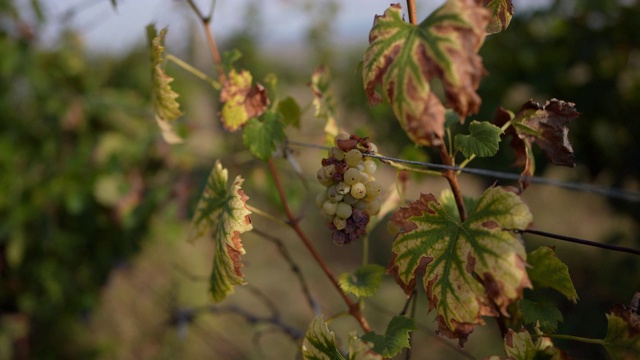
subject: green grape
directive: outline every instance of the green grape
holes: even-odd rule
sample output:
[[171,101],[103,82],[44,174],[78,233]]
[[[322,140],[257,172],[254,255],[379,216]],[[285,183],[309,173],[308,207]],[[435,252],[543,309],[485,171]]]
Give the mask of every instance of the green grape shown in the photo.
[[338,190],[337,185],[331,185],[326,191],[328,199],[333,202],[338,202],[342,200],[343,196]]
[[378,150],[377,146],[373,143],[370,143],[370,153],[375,154],[377,154]]
[[345,156],[345,152],[336,146],[333,146],[329,151],[329,157],[333,157],[337,159],[338,160],[343,160]]
[[370,200],[376,199],[379,195],[381,193],[382,187],[379,182],[378,182],[374,180],[365,184],[366,192],[367,199]]
[[350,135],[349,135],[345,133],[340,133],[336,135],[335,140],[335,144],[337,147],[338,143],[338,140],[346,140],[350,138]]
[[351,193],[350,192],[350,185],[346,184],[345,182],[341,181],[336,186],[336,190],[338,193],[343,195]]
[[333,220],[333,223],[337,230],[342,230],[347,227],[346,226],[347,224],[346,219],[341,218],[336,216]]
[[374,199],[374,200],[366,202],[366,207],[365,205],[364,211],[367,215],[371,216],[376,215],[380,212],[381,207],[381,203],[380,199]]
[[329,200],[328,200],[326,201],[325,201],[322,208],[323,212],[327,215],[331,215],[331,216],[335,215],[337,208],[337,203]]
[[359,150],[355,149],[352,149],[345,154],[345,160],[350,167],[355,167],[361,163],[362,159],[362,154]]
[[342,200],[344,202],[350,205],[352,205],[358,201],[359,199],[354,198],[350,193],[349,194],[345,194]]
[[360,171],[356,168],[350,168],[344,173],[343,180],[347,185],[352,185],[358,182],[360,182]]
[[366,188],[364,184],[359,182],[353,185],[352,184],[350,193],[354,198],[358,199],[362,199],[366,194]]
[[352,212],[352,208],[349,204],[342,202],[341,202],[337,204],[336,215],[337,217],[345,219],[351,216]]
[[326,200],[328,199],[326,190],[321,192],[316,196],[316,205],[318,208],[322,208],[323,205]]
[[325,172],[327,177],[333,178],[333,177],[336,172],[336,170],[335,165],[331,164],[324,167],[323,168]]
[[370,175],[363,171],[361,171],[360,174],[360,182],[364,184],[365,184],[371,181],[372,179],[372,177]]
[[327,187],[333,184],[333,177],[331,177],[327,176],[326,172],[324,167],[318,170],[317,174],[317,178],[320,183],[324,186]]
[[368,159],[364,161],[364,170],[367,174],[372,175],[376,172],[377,168],[377,167],[376,163],[372,160],[370,159]]
[[359,210],[364,211],[364,208],[365,210],[367,204],[366,201],[362,200],[360,200],[351,206],[355,209]]

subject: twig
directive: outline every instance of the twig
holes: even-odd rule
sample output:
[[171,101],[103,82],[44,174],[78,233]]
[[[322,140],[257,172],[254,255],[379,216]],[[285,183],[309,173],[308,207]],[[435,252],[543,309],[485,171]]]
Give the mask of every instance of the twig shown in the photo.
[[307,282],[299,266],[295,261],[282,241],[278,238],[256,228],[252,229],[254,233],[275,244],[278,250],[285,260],[290,266],[291,270],[297,278],[307,302],[314,314],[319,314],[320,310],[318,305],[311,293]]
[[186,0],[186,1],[200,19],[204,29],[207,40],[214,62],[216,66],[219,77],[220,82],[224,82],[226,79],[222,65],[222,59],[215,40],[212,30],[210,26],[211,17],[204,15],[196,5],[193,0]]
[[409,16],[409,22],[414,25],[417,25],[417,16],[416,11],[415,0],[407,0],[407,8]]
[[[460,217],[460,221],[463,222],[465,221],[467,217],[462,195],[459,185],[456,173],[452,170],[445,170],[442,174],[448,181],[450,186],[453,193],[456,204]],[[440,154],[441,159],[444,165],[453,166],[453,161],[449,154],[446,146],[443,140],[438,147]]]
[[308,238],[305,232],[299,227],[299,222],[294,216],[289,207],[287,199],[278,173],[272,157],[268,162],[270,171],[274,179],[274,181],[279,196],[282,202],[285,213],[290,222],[290,225],[315,259],[349,308],[349,313],[357,320],[361,327],[366,332],[371,331],[371,328],[361,311],[359,305],[351,300],[341,288],[335,276],[322,257],[315,248]]

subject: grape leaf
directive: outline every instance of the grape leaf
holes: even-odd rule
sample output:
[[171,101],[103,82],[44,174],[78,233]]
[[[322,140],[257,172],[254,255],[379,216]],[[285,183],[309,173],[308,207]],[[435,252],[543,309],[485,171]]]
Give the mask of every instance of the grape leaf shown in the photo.
[[248,121],[243,131],[243,141],[245,146],[250,150],[253,155],[262,160],[266,161],[269,159],[276,148],[276,145],[281,143],[285,140],[285,136],[283,124],[278,113],[271,111],[267,111],[264,115],[261,120],[254,118]]
[[382,16],[376,15],[369,37],[369,46],[364,55],[363,70],[364,87],[371,105],[379,104],[381,97],[374,89],[381,84],[383,91],[402,127],[416,144],[429,146],[439,144],[444,133],[445,111],[443,104],[431,90],[429,82],[436,77],[441,79],[445,90],[447,105],[461,115],[462,122],[467,115],[478,111],[481,100],[475,91],[486,72],[477,53],[485,38],[485,29],[489,19],[489,12],[473,0],[449,0],[417,26],[404,22],[400,4],[392,4]]
[[[526,329],[522,328],[517,334],[513,329],[509,329],[507,334],[504,339],[504,344],[507,357],[506,360],[538,360],[542,359],[559,360],[568,359],[566,354],[553,346],[553,344],[549,338],[541,336],[537,338],[536,342],[534,343],[529,333]],[[499,356],[492,356],[487,360],[500,360]]]
[[307,330],[302,346],[302,354],[304,359],[315,360],[343,360],[345,359],[339,351],[336,345],[335,334],[329,330],[321,315],[319,315],[313,319]]
[[604,342],[604,346],[606,350],[610,355],[612,359],[626,359],[631,360],[640,358],[640,318],[634,310],[620,305],[615,305],[612,309],[610,314],[607,314],[608,330]]
[[394,316],[388,325],[384,335],[379,335],[374,332],[370,332],[362,336],[362,340],[373,343],[373,351],[380,354],[385,357],[389,358],[394,356],[405,348],[410,348],[409,337],[410,332],[415,329],[415,320],[404,316]]
[[530,266],[527,270],[529,277],[535,288],[544,287],[549,287],[558,291],[574,303],[578,301],[578,296],[572,281],[567,267],[560,259],[556,257],[554,248],[543,246],[529,253],[528,258],[528,262]]
[[496,126],[487,122],[472,121],[469,126],[470,134],[457,134],[455,137],[455,145],[457,149],[461,151],[466,158],[470,158],[474,154],[479,157],[488,157],[493,156],[497,153],[499,146],[501,130]]
[[323,118],[327,121],[326,122],[324,129],[326,136],[326,142],[328,145],[332,145],[335,137],[338,133],[338,129],[335,117],[337,114],[337,108],[336,101],[333,89],[331,85],[331,75],[329,69],[326,67],[321,65],[316,68],[313,73],[309,85],[311,87],[313,94],[313,101],[312,103],[315,109],[314,117]]
[[506,29],[508,26],[514,13],[514,7],[511,0],[483,0],[484,5],[491,13],[491,19],[488,25],[486,30],[487,34],[492,34],[500,32]]
[[475,325],[484,323],[482,316],[497,316],[496,308],[505,315],[509,304],[522,297],[522,289],[531,285],[525,269],[527,255],[518,236],[502,229],[524,229],[532,222],[532,216],[527,207],[514,192],[498,187],[486,189],[464,222],[460,221],[451,192],[444,192],[439,203],[432,194],[422,194],[419,199],[400,209],[391,217],[390,222],[398,232],[394,239],[392,260],[388,271],[394,274],[399,285],[409,294],[413,291],[418,273],[425,271],[423,282],[429,302],[429,310],[436,308],[438,314],[439,332],[451,338],[458,338],[461,346]]
[[525,324],[532,324],[534,325],[539,324],[540,329],[547,334],[554,333],[557,328],[557,323],[563,321],[563,316],[559,309],[553,304],[545,302],[538,302],[530,301],[526,299],[522,299],[520,302],[520,307]]
[[301,110],[297,102],[291,97],[286,97],[285,99],[281,100],[278,104],[277,108],[282,117],[284,124],[288,125],[292,125],[298,129],[300,128],[300,124]]
[[241,188],[243,180],[240,176],[236,177],[231,187],[227,190],[228,171],[217,161],[209,176],[193,218],[188,241],[193,242],[207,234],[211,234],[215,244],[215,248],[212,272],[210,278],[210,292],[214,301],[218,302],[223,300],[227,295],[233,293],[233,286],[243,284],[243,275],[240,269],[243,265],[240,260],[240,255],[246,254],[241,242],[240,234],[253,229],[250,217],[251,212],[247,209],[246,204],[248,198]]
[[220,115],[223,126],[229,131],[235,131],[242,127],[249,119],[260,116],[266,109],[269,102],[265,89],[262,85],[258,83],[252,86],[253,78],[250,72],[243,70],[239,73],[233,68],[224,80],[222,90],[220,96],[220,101],[224,103]]
[[381,283],[385,270],[382,266],[375,264],[368,264],[360,267],[352,274],[348,273],[344,273],[339,276],[339,283],[341,288],[346,292],[351,293],[359,297],[368,297],[374,295]]
[[383,356],[374,352],[370,343],[365,342],[356,336],[355,331],[349,335],[349,353],[348,360],[383,360]]
[[170,123],[181,115],[180,106],[176,99],[179,95],[171,88],[170,84],[174,79],[166,74],[162,67],[165,52],[164,41],[167,32],[167,28],[162,29],[159,34],[156,29],[154,24],[150,24],[146,27],[147,35],[151,51],[153,94],[153,103],[156,122],[160,129],[164,140],[170,144],[182,143],[183,139],[179,137]]
[[[539,146],[551,162],[556,165],[574,167],[573,150],[568,138],[569,130],[567,126],[572,120],[580,116],[573,103],[552,99],[543,106],[531,100],[524,104],[516,115],[511,119],[513,126],[506,131],[507,135],[512,135],[511,145],[516,151],[516,165],[525,165],[520,182],[523,190],[528,186],[529,182],[526,178],[534,174],[535,166],[531,147],[533,143]],[[504,113],[499,113],[496,119],[496,125],[501,126],[508,121]]]

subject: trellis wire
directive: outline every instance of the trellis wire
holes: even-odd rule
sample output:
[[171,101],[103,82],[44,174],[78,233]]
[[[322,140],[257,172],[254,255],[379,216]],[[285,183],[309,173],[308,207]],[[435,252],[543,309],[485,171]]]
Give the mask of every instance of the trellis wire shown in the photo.
[[[535,176],[525,178],[530,182],[537,184],[546,185],[569,189],[577,191],[594,193],[611,198],[615,198],[632,202],[640,202],[640,192],[629,191],[617,188],[612,188],[588,184],[563,181]],[[519,174],[475,168],[451,166],[440,164],[402,159],[380,155],[373,155],[367,154],[366,156],[383,160],[393,161],[393,162],[434,169],[460,171],[460,172],[501,179],[510,180],[520,180],[521,176]],[[303,147],[328,150],[329,148],[325,146],[304,143],[295,141],[287,140],[287,144]]]

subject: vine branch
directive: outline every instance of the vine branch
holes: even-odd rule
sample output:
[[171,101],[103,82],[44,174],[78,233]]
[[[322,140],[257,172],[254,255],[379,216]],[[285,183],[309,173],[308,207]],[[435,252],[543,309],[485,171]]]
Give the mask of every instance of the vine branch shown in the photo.
[[332,284],[349,308],[349,313],[357,320],[364,332],[370,332],[371,328],[366,319],[362,313],[358,304],[352,301],[341,288],[336,277],[330,269],[327,264],[308,238],[305,232],[299,227],[299,221],[293,214],[290,208],[278,173],[271,157],[268,162],[270,171],[273,177],[279,197],[282,203],[286,215],[289,220],[289,224],[293,229],[312,255]]
[[[447,180],[453,193],[456,204],[460,217],[461,222],[465,221],[467,217],[466,211],[464,205],[462,194],[458,181],[457,177],[456,172],[450,169],[442,171],[442,176],[444,176]],[[448,151],[444,141],[440,138],[441,142],[438,148],[441,159],[444,165],[451,167],[453,167],[453,160]]]
[[417,18],[416,11],[415,0],[407,0],[407,8],[409,16],[409,22],[414,25],[417,25]]

